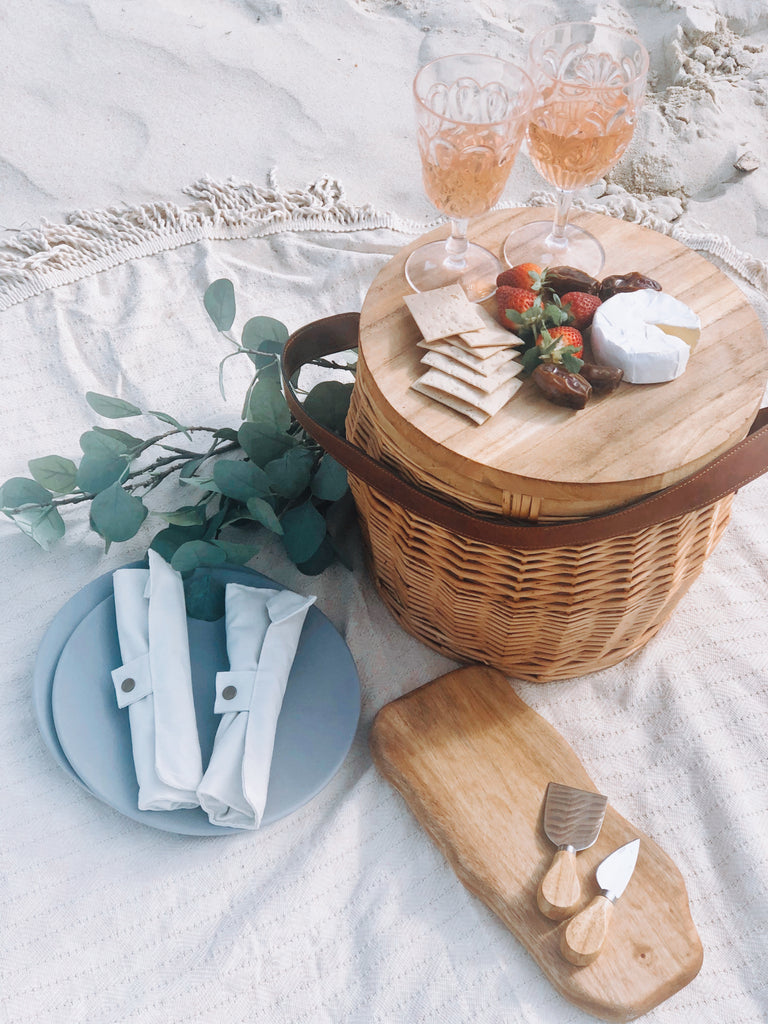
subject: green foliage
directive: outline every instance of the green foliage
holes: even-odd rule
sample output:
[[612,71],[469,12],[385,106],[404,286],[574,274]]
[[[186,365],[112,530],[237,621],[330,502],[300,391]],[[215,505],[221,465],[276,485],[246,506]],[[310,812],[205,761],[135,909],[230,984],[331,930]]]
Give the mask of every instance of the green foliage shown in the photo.
[[[223,611],[223,588],[199,569],[228,563],[245,564],[259,552],[251,536],[262,529],[281,537],[287,555],[304,574],[315,575],[339,559],[350,518],[341,512],[350,500],[346,471],[314,442],[292,416],[282,392],[278,362],[289,331],[280,321],[261,315],[246,321],[238,341],[229,334],[237,312],[233,283],[224,278],[210,284],[202,301],[213,323],[234,349],[220,361],[219,382],[223,393],[223,366],[231,357],[246,356],[254,371],[245,395],[239,428],[188,426],[169,413],[142,409],[123,399],[88,391],[85,398],[94,413],[107,420],[146,416],[165,424],[163,429],[144,438],[109,426],[95,425],[80,437],[80,461],[55,454],[29,460],[30,477],[13,477],[0,486],[0,511],[45,550],[66,533],[62,510],[89,503],[90,527],[105,541],[105,547],[134,538],[150,516],[162,524],[149,544],[184,575],[188,609],[197,618],[217,618]],[[330,379],[317,384],[304,398],[310,415],[330,430],[343,435],[352,384]],[[169,477],[185,487],[186,502],[172,509],[150,509],[146,497]],[[322,366],[354,373],[346,354],[338,363],[319,361]]]

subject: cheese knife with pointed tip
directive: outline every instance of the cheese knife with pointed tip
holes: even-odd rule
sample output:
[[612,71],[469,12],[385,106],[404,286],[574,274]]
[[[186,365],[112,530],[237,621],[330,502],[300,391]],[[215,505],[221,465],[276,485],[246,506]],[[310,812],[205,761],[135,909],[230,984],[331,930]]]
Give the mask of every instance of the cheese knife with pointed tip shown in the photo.
[[633,874],[637,860],[640,843],[638,838],[615,850],[596,869],[596,880],[602,891],[581,911],[568,922],[561,935],[561,951],[566,960],[578,966],[584,966],[594,961],[602,949],[612,915],[614,905],[624,892]]
[[544,816],[544,830],[548,839],[558,847],[552,862],[539,886],[537,894],[537,904],[543,914],[553,920],[562,920],[571,915],[578,905],[581,893],[575,858],[576,853],[589,848],[595,843],[602,825],[607,805],[607,797],[600,794],[550,782],[547,788]]

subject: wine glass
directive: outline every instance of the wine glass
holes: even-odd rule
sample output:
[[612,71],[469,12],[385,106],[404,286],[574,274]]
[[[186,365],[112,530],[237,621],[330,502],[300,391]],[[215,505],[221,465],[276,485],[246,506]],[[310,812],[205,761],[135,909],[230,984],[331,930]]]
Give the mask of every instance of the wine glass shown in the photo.
[[503,265],[490,251],[467,240],[468,220],[488,211],[500,198],[522,141],[534,92],[527,72],[500,58],[475,54],[457,54],[436,59],[418,71],[413,84],[424,189],[431,202],[451,219],[450,238],[420,246],[409,256],[405,268],[406,280],[415,291],[425,291],[459,282],[470,299],[477,302],[493,294],[496,287],[495,280]]
[[531,41],[529,71],[537,92],[526,131],[529,156],[538,172],[557,189],[557,203],[554,221],[537,221],[512,233],[505,242],[504,255],[510,265],[525,262],[573,266],[595,276],[604,264],[604,251],[599,241],[589,232],[568,223],[574,191],[599,180],[623,155],[633,136],[637,114],[643,99],[649,62],[648,54],[642,43],[624,31],[600,24],[576,22],[549,27],[536,34]]

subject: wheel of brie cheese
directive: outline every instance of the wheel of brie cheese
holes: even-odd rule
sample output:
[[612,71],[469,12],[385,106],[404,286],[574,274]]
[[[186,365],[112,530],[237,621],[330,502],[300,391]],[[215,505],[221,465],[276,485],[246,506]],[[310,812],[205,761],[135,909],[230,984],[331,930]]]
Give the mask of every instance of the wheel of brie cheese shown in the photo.
[[675,379],[685,371],[689,356],[701,333],[701,320],[686,304],[663,292],[643,289],[637,291],[616,294],[604,302],[595,313],[592,325],[591,345],[594,358],[598,363],[623,369],[625,382],[638,384],[661,383]]

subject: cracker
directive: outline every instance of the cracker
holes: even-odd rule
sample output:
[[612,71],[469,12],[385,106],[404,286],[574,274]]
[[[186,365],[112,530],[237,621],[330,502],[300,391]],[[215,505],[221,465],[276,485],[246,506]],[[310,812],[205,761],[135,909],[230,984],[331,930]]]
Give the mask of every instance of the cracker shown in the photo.
[[451,338],[446,340],[427,343],[422,340],[416,344],[427,352],[436,352],[478,372],[487,375],[491,375],[500,367],[512,360],[517,358],[517,353],[511,349],[504,349],[489,358],[482,358],[473,352],[451,343]]
[[460,332],[471,333],[481,330],[485,325],[476,305],[469,300],[459,284],[454,284],[447,287],[406,295],[404,301],[423,336],[425,340],[437,340]]
[[509,346],[518,347],[522,345],[522,341],[517,335],[501,326],[495,318],[485,308],[478,306],[477,311],[483,323],[482,329],[470,332],[464,332],[459,330],[455,333],[472,348],[486,348],[494,346]]
[[492,374],[481,373],[450,358],[440,353],[434,352],[427,352],[421,359],[422,364],[442,371],[487,393],[491,393],[507,381],[521,373],[523,368],[521,362],[514,360],[509,360]]
[[468,345],[459,334],[443,340],[447,340],[452,344],[483,359],[495,356],[503,352],[508,353],[512,351],[512,347],[508,345],[502,346],[480,347]]
[[441,391],[490,415],[494,414],[505,405],[522,385],[520,380],[513,378],[501,385],[491,394],[485,392],[436,369],[430,369],[418,379],[421,385]]
[[464,402],[428,385],[423,385],[420,378],[411,385],[412,389],[447,407],[468,417],[479,425],[487,421],[489,415]]

